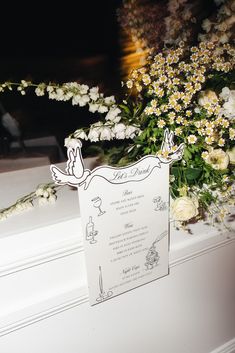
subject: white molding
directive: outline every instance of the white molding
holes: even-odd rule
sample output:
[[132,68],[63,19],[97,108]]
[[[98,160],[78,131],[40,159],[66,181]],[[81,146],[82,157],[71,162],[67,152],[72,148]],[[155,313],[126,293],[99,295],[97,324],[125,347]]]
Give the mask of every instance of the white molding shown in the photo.
[[36,266],[67,256],[83,251],[83,246],[81,242],[75,241],[65,241],[61,244],[56,246],[57,247],[51,245],[44,249],[44,250],[34,254],[35,255],[28,256],[18,261],[11,263],[5,265],[0,267],[0,277],[4,276]]
[[58,305],[50,307],[49,309],[45,310],[44,310],[33,315],[28,316],[23,319],[2,327],[0,327],[0,337],[8,334],[12,332],[33,324],[39,321],[43,320],[67,310],[82,304],[88,301],[88,296],[87,294],[83,294],[78,297],[73,298],[75,299],[68,300]]
[[221,346],[210,352],[211,353],[234,353],[235,351],[235,336],[233,339],[227,342]]
[[228,238],[221,240],[211,244],[206,247],[202,247],[202,248],[195,251],[188,252],[188,254],[184,256],[178,257],[175,259],[170,261],[169,267],[172,268],[176,266],[180,265],[185,262],[188,261],[192,260],[197,257],[204,255],[210,252],[225,246],[235,241],[235,238]]
[[[84,251],[83,243],[74,238],[69,240],[65,241],[52,245],[51,244],[38,252],[22,258],[15,262],[9,263],[4,266],[0,266],[0,277],[12,274],[16,272],[20,271],[36,266],[64,257]],[[175,259],[170,260],[169,267],[172,268],[176,266],[180,265],[195,258],[203,255],[234,242],[235,238],[228,238],[224,237],[223,239],[218,241],[216,236],[213,242],[213,238],[210,244],[205,247],[205,245],[203,241],[196,243],[199,249],[195,250],[194,246],[190,246],[192,250],[187,249],[187,254],[182,256],[177,256],[178,249],[174,251],[174,248],[170,253],[174,254]]]

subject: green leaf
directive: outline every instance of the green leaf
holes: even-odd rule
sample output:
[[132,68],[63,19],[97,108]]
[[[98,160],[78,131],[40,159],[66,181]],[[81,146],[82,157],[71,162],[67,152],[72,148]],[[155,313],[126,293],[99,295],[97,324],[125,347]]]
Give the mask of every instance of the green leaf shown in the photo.
[[186,177],[188,181],[192,181],[198,179],[200,176],[202,172],[202,170],[198,168],[187,168],[185,171],[185,177]]
[[192,157],[192,155],[188,148],[185,147],[184,152],[184,159],[186,160],[190,160]]

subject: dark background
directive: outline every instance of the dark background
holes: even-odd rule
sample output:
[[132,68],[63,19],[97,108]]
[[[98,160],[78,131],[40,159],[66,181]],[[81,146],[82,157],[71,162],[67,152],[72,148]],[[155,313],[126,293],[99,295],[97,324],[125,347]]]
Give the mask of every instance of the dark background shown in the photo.
[[[86,83],[90,86],[98,85],[101,91],[108,95],[118,95],[120,91],[120,50],[119,27],[117,19],[117,8],[121,5],[121,1],[115,0],[93,1],[67,1],[62,3],[34,1],[28,4],[21,2],[16,3],[8,2],[1,18],[1,27],[0,82],[7,80],[17,82],[22,79],[29,79],[36,82],[55,82],[59,83],[73,81],[81,83]],[[54,134],[62,147],[64,138],[77,128],[88,124],[98,117],[88,112],[87,108],[72,107],[71,102],[58,102],[49,100],[45,97],[37,97],[31,89],[24,97],[17,92],[5,93],[0,95],[0,99],[6,109],[19,121],[22,131],[23,138],[29,138]]]

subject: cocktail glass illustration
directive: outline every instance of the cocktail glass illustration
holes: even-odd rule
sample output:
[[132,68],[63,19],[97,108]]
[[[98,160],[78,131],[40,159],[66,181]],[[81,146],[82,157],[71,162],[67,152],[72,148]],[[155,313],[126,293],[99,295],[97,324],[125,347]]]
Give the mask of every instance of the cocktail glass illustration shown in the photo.
[[102,211],[101,208],[102,201],[100,197],[99,196],[94,198],[91,200],[93,202],[93,206],[99,210],[98,216],[100,216],[104,214],[105,212],[106,211]]

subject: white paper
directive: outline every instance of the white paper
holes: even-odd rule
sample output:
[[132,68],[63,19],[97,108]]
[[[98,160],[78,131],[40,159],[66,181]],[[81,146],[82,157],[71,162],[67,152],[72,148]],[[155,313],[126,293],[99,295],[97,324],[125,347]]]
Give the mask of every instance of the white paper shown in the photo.
[[[95,174],[87,188],[79,188],[79,199],[83,230],[89,289],[90,304],[93,305],[154,280],[168,274],[168,216],[169,194],[169,165],[163,164],[153,167],[156,158],[148,155],[148,158],[127,168],[115,169],[107,167],[97,168]],[[98,175],[103,172],[102,178]]]
[[68,159],[66,168],[64,172],[54,165],[51,166],[52,177],[55,183],[62,185],[67,184],[78,188],[87,271],[89,291],[90,304],[94,305],[168,274],[168,256],[169,182],[169,167],[171,163],[182,158],[184,145],[174,146],[173,139],[173,133],[165,130],[161,150],[167,157],[149,155],[126,167],[117,168],[108,166],[97,167],[93,170],[85,169],[81,151],[82,146],[79,141],[75,148],[68,148]]

